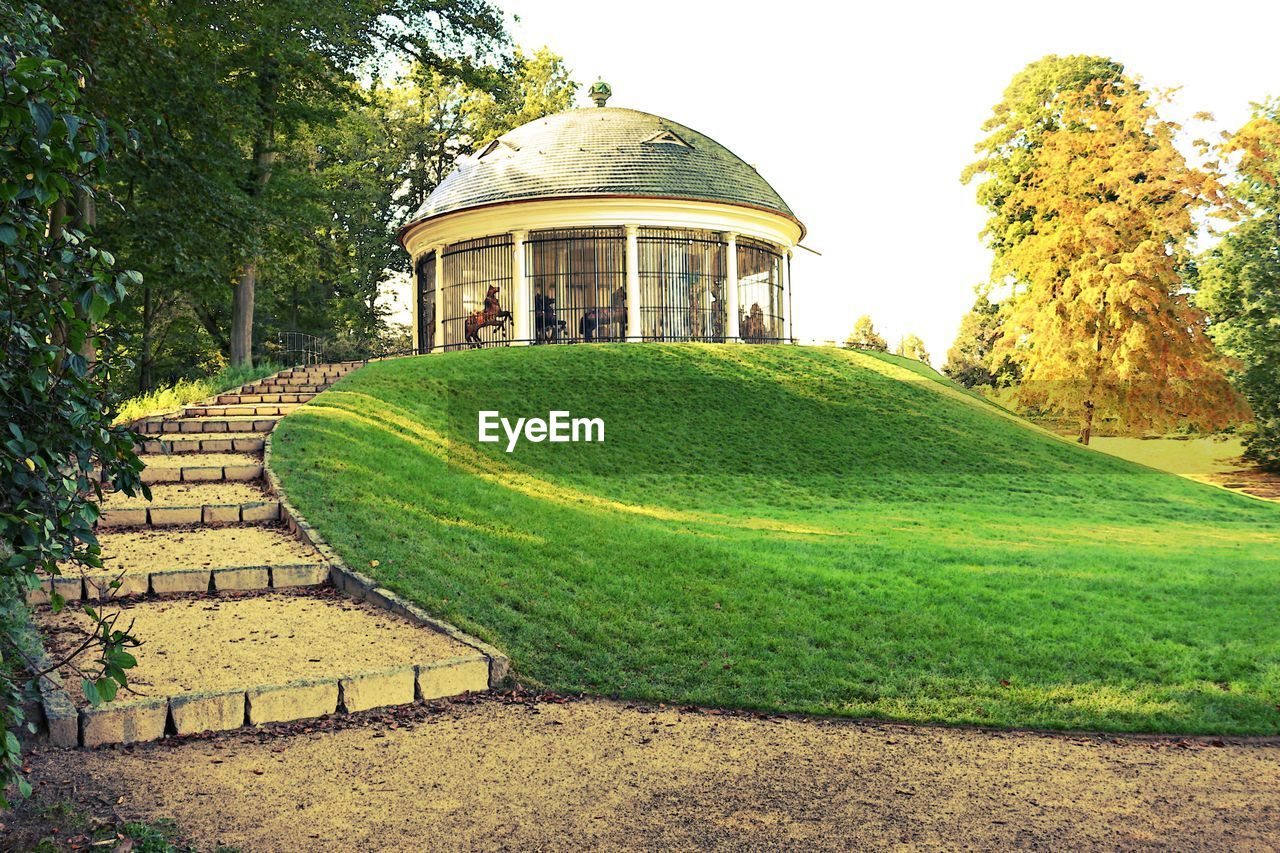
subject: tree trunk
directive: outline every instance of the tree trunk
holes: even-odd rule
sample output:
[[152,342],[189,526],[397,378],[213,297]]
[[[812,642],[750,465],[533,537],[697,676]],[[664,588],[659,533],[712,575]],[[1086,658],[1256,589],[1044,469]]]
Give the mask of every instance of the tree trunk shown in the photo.
[[[75,193],[75,214],[71,228],[91,236],[96,227],[96,202],[92,195],[83,189],[77,189]],[[79,353],[84,357],[91,371],[97,360],[97,349],[95,341],[94,326],[90,324]]]
[[145,393],[152,388],[154,367],[153,340],[154,309],[150,285],[144,279],[143,292],[142,332],[139,360],[139,374],[138,389],[139,393]]
[[257,263],[254,259],[247,264],[233,293],[231,334],[230,339],[230,360],[233,367],[252,367],[253,320],[257,269]]
[[[231,365],[238,367],[252,367],[253,357],[254,304],[261,246],[261,222],[255,222],[251,239],[251,253],[238,282],[233,296],[230,353]],[[262,124],[253,144],[253,155],[247,191],[254,203],[255,215],[259,213],[257,208],[272,174],[275,156],[274,145],[274,121],[277,84],[276,62],[268,57],[259,76],[258,104],[262,118]]]
[[1089,388],[1084,405],[1085,410],[1083,426],[1077,441],[1087,447],[1091,439],[1096,406],[1096,394],[1101,377],[1103,362],[1104,335],[1103,330],[1108,304],[1105,291],[1101,294],[1094,332],[1094,360],[1089,377]]
[[1085,411],[1084,422],[1080,434],[1078,438],[1078,442],[1085,446],[1089,445],[1092,433],[1094,414],[1094,404],[1091,400],[1084,403]]

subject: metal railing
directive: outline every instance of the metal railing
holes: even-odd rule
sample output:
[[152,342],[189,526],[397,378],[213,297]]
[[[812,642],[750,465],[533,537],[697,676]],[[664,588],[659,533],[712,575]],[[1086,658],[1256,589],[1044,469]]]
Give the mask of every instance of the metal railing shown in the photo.
[[287,366],[310,366],[322,363],[323,359],[323,341],[317,336],[295,331],[278,332],[278,341],[284,361]]

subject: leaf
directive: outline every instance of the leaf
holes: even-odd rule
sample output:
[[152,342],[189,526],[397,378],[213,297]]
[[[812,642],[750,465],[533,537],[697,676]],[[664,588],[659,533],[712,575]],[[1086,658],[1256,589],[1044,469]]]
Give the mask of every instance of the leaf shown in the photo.
[[116,681],[105,677],[98,679],[96,683],[97,691],[103,702],[111,702],[117,694],[118,689],[118,685]]
[[99,323],[106,315],[110,308],[109,302],[100,295],[94,292],[87,314],[92,323]]
[[43,101],[33,100],[28,102],[28,109],[36,126],[37,138],[41,140],[47,137],[52,126],[53,120],[53,114],[51,108]]

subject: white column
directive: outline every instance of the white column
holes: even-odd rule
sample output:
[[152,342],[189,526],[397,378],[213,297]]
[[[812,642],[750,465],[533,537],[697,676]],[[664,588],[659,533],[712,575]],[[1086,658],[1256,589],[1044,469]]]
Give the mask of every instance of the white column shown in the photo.
[[737,341],[740,337],[740,324],[738,282],[737,247],[737,233],[727,231],[725,235],[726,249],[726,295],[727,306],[726,319],[727,323],[726,332],[727,341]]
[[638,246],[638,225],[625,225],[626,247],[625,251],[627,340],[642,340],[641,309]]
[[443,260],[442,256],[443,246],[435,246],[431,251],[435,252],[434,275],[433,351],[443,351],[445,345],[443,318],[444,313],[443,294]]
[[522,345],[532,340],[530,318],[531,295],[529,291],[529,284],[525,272],[525,240],[528,232],[515,230],[511,233],[512,243],[512,260],[511,303],[514,316],[514,340]]
[[419,291],[420,283],[418,277],[420,260],[425,256],[421,254],[413,257],[410,274],[411,286],[411,346],[414,353],[421,353],[420,332],[420,319],[421,309]]
[[781,326],[776,333],[780,339],[789,339],[787,332],[790,312],[788,296],[790,284],[789,277],[788,261],[790,254],[790,249],[781,249],[779,261],[779,270],[780,296],[782,303],[778,308],[778,312],[782,319]]

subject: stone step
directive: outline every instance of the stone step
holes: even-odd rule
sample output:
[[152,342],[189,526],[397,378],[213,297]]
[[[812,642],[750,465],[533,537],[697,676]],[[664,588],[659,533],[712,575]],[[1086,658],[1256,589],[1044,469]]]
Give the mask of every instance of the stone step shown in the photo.
[[148,454],[203,453],[256,453],[264,450],[266,434],[261,432],[243,432],[239,433],[198,433],[186,434],[170,433],[163,436],[145,436],[141,444],[140,452]]
[[349,374],[351,370],[332,371],[328,370],[322,371],[315,371],[293,370],[275,374],[275,377],[282,378],[303,378],[315,381],[324,381],[333,382]]
[[314,395],[326,389],[328,385],[287,385],[271,383],[263,383],[244,387],[238,392],[242,395],[295,394],[304,395]]
[[186,417],[167,419],[153,419],[144,421],[135,427],[135,431],[148,435],[228,433],[264,433],[272,430],[281,415],[254,417]]
[[217,398],[217,405],[274,404],[298,404],[307,402],[314,397],[315,393],[298,394],[290,393],[245,393],[220,394]]
[[300,403],[282,403],[278,402],[266,403],[258,403],[198,405],[186,407],[181,413],[180,418],[235,417],[255,417],[284,416],[299,407]]
[[56,591],[67,600],[93,600],[146,594],[201,593],[215,591],[250,590],[324,584],[329,580],[329,566],[315,550],[278,524],[207,527],[145,528],[103,531],[98,537],[103,555],[101,569],[70,565],[61,568],[65,574],[49,578],[42,589],[44,597],[32,597],[30,604],[45,604],[49,591]]
[[[259,594],[123,601],[120,619],[142,643],[131,651],[138,663],[128,674],[138,694],[122,690],[114,701],[94,708],[84,701],[73,667],[58,675],[68,687],[48,721],[51,742],[58,746],[91,746],[135,742],[400,705],[489,689],[491,658],[477,647],[372,604],[347,599],[331,588],[271,591]],[[37,620],[51,658],[59,660],[80,646],[93,624],[79,606],[71,605],[54,614],[49,608],[38,611]],[[91,652],[75,663],[89,666]]]
[[279,500],[265,492],[257,482],[160,483],[151,487],[152,500],[148,501],[140,495],[130,496],[117,492],[107,494],[100,503],[99,526],[104,528],[149,526],[158,527],[193,524],[218,524],[275,521],[279,519]]
[[328,384],[328,380],[320,377],[310,376],[290,376],[278,374],[259,381],[253,385],[260,385],[301,386]]
[[145,466],[142,472],[142,479],[144,483],[226,481],[246,481],[261,480],[263,473],[262,459],[249,454],[221,453],[190,453],[171,455],[145,455],[141,457]]

